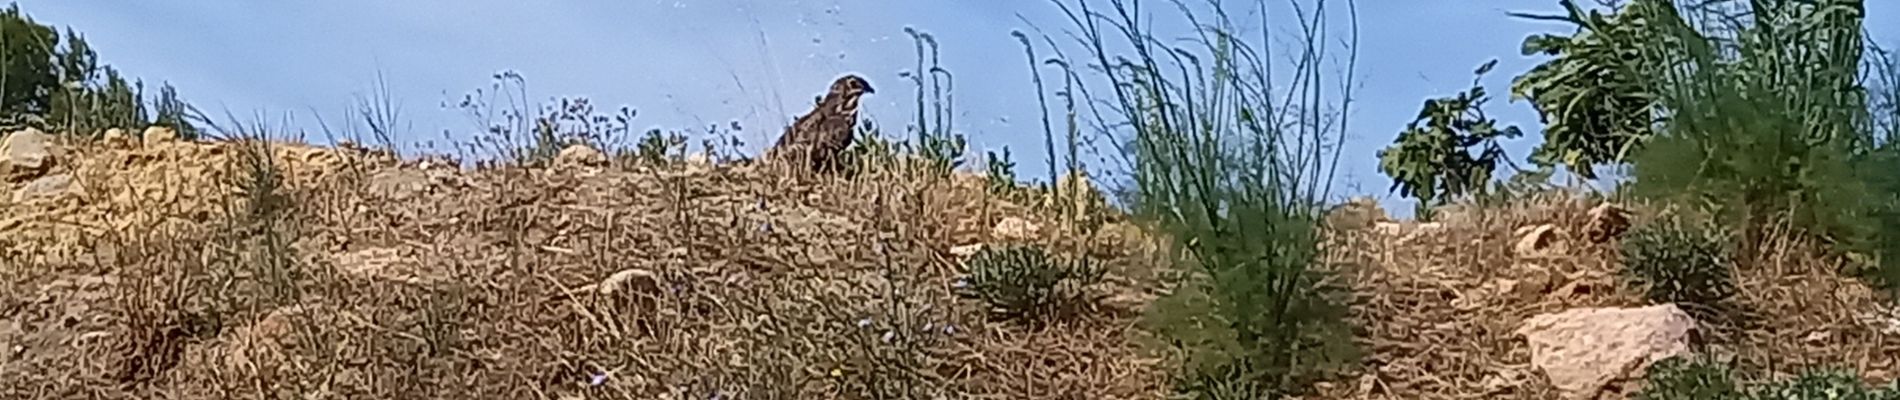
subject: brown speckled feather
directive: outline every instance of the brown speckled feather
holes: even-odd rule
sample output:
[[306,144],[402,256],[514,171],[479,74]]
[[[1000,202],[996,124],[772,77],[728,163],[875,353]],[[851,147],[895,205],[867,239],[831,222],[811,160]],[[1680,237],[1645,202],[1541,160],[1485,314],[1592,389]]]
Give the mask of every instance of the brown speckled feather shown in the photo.
[[770,151],[768,157],[779,158],[802,156],[808,157],[809,166],[815,171],[828,172],[836,169],[838,158],[852,143],[858,116],[859,99],[863,94],[875,92],[863,79],[854,75],[848,75],[835,80],[828,92],[810,112],[800,117],[786,129]]

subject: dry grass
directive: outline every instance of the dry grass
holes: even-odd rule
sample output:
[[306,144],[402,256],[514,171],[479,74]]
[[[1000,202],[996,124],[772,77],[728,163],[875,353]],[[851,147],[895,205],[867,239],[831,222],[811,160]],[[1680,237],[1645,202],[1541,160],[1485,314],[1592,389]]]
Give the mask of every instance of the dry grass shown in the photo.
[[[1370,352],[1356,379],[1323,386],[1323,398],[1386,399],[1553,398],[1556,392],[1531,365],[1528,350],[1514,332],[1525,318],[1575,307],[1642,306],[1641,293],[1617,278],[1621,265],[1615,242],[1592,243],[1584,232],[1594,200],[1563,192],[1551,192],[1503,206],[1487,207],[1459,204],[1446,211],[1436,229],[1405,223],[1409,230],[1356,232],[1333,239],[1343,248],[1333,258],[1355,289],[1354,319]],[[1740,359],[1750,373],[1793,373],[1809,367],[1857,367],[1869,381],[1884,382],[1893,379],[1894,359],[1900,356],[1900,341],[1882,335],[1858,316],[1879,309],[1879,301],[1862,282],[1840,275],[1825,259],[1812,256],[1813,245],[1783,238],[1774,241],[1784,251],[1766,264],[1739,268],[1736,277],[1742,293],[1737,303],[1754,317],[1753,324],[1738,334],[1705,323],[1697,340],[1704,351]],[[1552,225],[1557,236],[1543,250],[1519,252],[1520,227]],[[1624,395],[1638,389],[1630,383],[1622,388]]]
[[[142,150],[73,149],[87,194],[6,206],[19,219],[0,233],[7,250],[5,317],[0,340],[17,350],[0,361],[0,391],[6,398],[273,398],[295,395],[312,398],[1157,398],[1165,387],[1153,362],[1125,339],[1144,297],[1138,278],[1155,263],[1126,242],[1141,237],[1090,235],[1054,227],[1049,213],[990,198],[978,176],[937,177],[896,169],[842,181],[768,171],[752,166],[695,164],[484,168],[473,170],[405,163],[367,153],[280,144],[165,144]],[[991,241],[989,227],[1004,217],[1021,217],[1048,227],[1034,240],[1068,253],[1109,257],[1110,276],[1092,309],[1038,329],[985,318],[981,307],[950,292],[960,271],[950,247]],[[281,210],[257,212],[262,190],[246,187],[260,150],[277,154],[271,162],[283,177]],[[1103,232],[1140,235],[1138,230],[1111,227]]]
[[[696,163],[459,168],[356,150],[230,142],[159,144],[136,149],[74,148],[59,172],[75,176],[76,188],[54,198],[5,203],[0,233],[0,398],[690,398],[777,399],[834,398],[1150,399],[1166,397],[1171,361],[1140,348],[1135,321],[1159,291],[1165,256],[1154,237],[1124,220],[1089,229],[1044,206],[1018,204],[989,193],[983,178],[959,173],[945,178],[899,165],[846,180],[791,174],[754,165]],[[1640,305],[1640,295],[1620,284],[1614,243],[1591,243],[1582,233],[1592,201],[1553,192],[1503,207],[1448,209],[1438,227],[1335,236],[1332,265],[1355,294],[1352,317],[1368,356],[1352,377],[1320,385],[1319,398],[1409,399],[1548,398],[1553,394],[1512,332],[1527,317],[1572,307]],[[1741,305],[1758,323],[1736,334],[1703,336],[1708,351],[1737,357],[1753,372],[1780,373],[1827,365],[1859,368],[1869,379],[1894,379],[1900,342],[1863,318],[1882,300],[1856,280],[1841,276],[1806,243],[1780,239],[1775,255],[1737,270]],[[1040,326],[986,318],[982,305],[953,293],[961,268],[952,246],[1014,241],[1046,245],[1058,254],[1095,256],[1110,272],[1086,309]],[[1543,251],[1517,252],[1519,227],[1553,225],[1558,234]],[[991,227],[1013,216],[1042,228],[1027,238],[998,238]],[[260,170],[281,174],[281,187],[258,186]]]

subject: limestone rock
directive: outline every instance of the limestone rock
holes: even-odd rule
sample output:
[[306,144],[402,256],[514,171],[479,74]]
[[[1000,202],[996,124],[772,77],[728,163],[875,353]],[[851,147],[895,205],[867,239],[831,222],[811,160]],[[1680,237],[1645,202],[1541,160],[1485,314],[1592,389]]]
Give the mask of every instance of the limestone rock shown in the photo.
[[427,192],[431,186],[431,179],[425,171],[419,169],[403,168],[396,168],[376,172],[369,176],[367,184],[371,194],[384,197],[393,201],[409,200]]
[[608,160],[606,155],[600,151],[584,144],[572,144],[561,150],[554,160],[555,165],[560,166],[599,166],[607,164]]
[[1035,238],[1041,228],[1038,224],[1016,217],[1005,217],[996,224],[992,230],[992,236],[998,239],[1014,241],[1025,240]]
[[153,125],[144,130],[141,136],[144,143],[151,144],[176,141],[179,140],[178,133],[173,129],[169,127]]
[[1636,308],[1583,308],[1535,316],[1525,321],[1515,333],[1526,338],[1531,349],[1531,365],[1544,372],[1565,399],[1594,399],[1610,382],[1636,377],[1655,361],[1686,353],[1688,335],[1696,323],[1690,316],[1672,304]]
[[57,161],[51,150],[53,138],[37,129],[30,128],[7,135],[0,143],[0,172],[4,173],[8,182],[22,182],[40,177],[56,165]]
[[658,277],[653,273],[644,269],[633,268],[615,272],[598,284],[598,293],[605,295],[611,295],[617,292],[625,291],[651,294],[659,291],[660,285]]
[[961,258],[965,258],[970,257],[981,251],[984,247],[984,245],[979,243],[980,244],[973,244],[950,247],[950,253],[955,256]]
[[16,190],[12,196],[15,203],[47,198],[56,198],[71,191],[73,179],[70,175],[64,173],[41,177],[30,182]]
[[118,128],[112,128],[105,131],[102,136],[102,140],[105,145],[117,148],[121,148],[129,146],[132,142],[132,137],[124,129]]
[[1558,230],[1553,224],[1542,224],[1542,225],[1522,227],[1516,231],[1520,239],[1515,245],[1516,254],[1521,256],[1534,254],[1547,248],[1554,242]]
[[1326,213],[1324,220],[1327,227],[1343,231],[1349,231],[1373,228],[1379,224],[1391,222],[1390,217],[1377,201],[1369,197],[1357,196],[1342,204],[1335,206]]
[[1630,223],[1627,210],[1614,203],[1605,202],[1588,211],[1589,220],[1585,227],[1585,235],[1594,243],[1603,243],[1620,236],[1630,228]]

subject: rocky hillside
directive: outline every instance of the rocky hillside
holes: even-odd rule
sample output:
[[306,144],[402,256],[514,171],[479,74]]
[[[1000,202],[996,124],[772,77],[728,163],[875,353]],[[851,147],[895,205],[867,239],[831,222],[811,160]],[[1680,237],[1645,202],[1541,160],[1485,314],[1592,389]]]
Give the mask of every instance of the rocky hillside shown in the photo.
[[[68,145],[36,132],[11,134],[0,151],[10,193],[0,204],[0,398],[248,398],[763,399],[870,398],[1151,399],[1167,397],[1174,360],[1150,346],[1137,327],[1148,304],[1168,288],[1168,259],[1155,237],[1088,198],[1060,207],[989,187],[983,177],[890,167],[846,179],[796,176],[752,165],[681,161],[658,165],[613,161],[591,149],[574,148],[541,165],[466,167],[441,158],[402,159],[368,149],[267,142],[182,142],[159,129],[136,138],[116,133],[100,144]],[[1628,377],[1652,360],[1697,348],[1767,372],[1826,365],[1858,368],[1869,379],[1890,380],[1900,373],[1900,331],[1881,318],[1875,293],[1789,244],[1775,270],[1739,270],[1740,303],[1756,317],[1742,330],[1709,329],[1674,306],[1648,306],[1619,280],[1616,246],[1626,208],[1640,221],[1644,207],[1608,205],[1567,193],[1545,193],[1505,206],[1445,210],[1439,223],[1391,221],[1369,206],[1337,220],[1329,266],[1347,289],[1364,356],[1359,368],[1316,387],[1310,398],[1362,399],[1577,398],[1631,390]],[[1033,320],[995,318],[997,303],[971,297],[973,259],[1024,243],[1049,249],[1049,263],[1088,260],[1102,275],[1069,289]]]

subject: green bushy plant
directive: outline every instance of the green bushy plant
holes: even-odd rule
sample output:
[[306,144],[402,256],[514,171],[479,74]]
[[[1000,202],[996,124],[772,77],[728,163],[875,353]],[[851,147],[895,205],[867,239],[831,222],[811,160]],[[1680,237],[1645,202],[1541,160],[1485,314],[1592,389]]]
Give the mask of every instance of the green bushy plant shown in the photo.
[[1699,357],[1673,357],[1658,361],[1650,366],[1647,373],[1643,390],[1634,396],[1634,400],[1706,400],[1745,399],[1744,393],[1731,368]]
[[1034,322],[1086,299],[1088,287],[1100,282],[1104,271],[1085,258],[1073,261],[1059,260],[1048,255],[1042,248],[1034,246],[1008,246],[997,248],[986,247],[975,254],[967,264],[969,275],[962,283],[963,296],[983,301],[994,318]]
[[1850,371],[1835,369],[1810,369],[1788,379],[1768,381],[1745,385],[1741,383],[1731,367],[1700,356],[1680,356],[1658,361],[1649,368],[1642,391],[1633,396],[1638,400],[1889,400],[1900,399],[1900,382],[1872,388],[1865,385],[1858,376]]
[[1010,150],[1005,146],[1000,156],[995,152],[987,152],[986,157],[986,179],[988,192],[994,195],[1010,198],[1018,194],[1017,177],[1015,171],[1016,162],[1011,158]]
[[1527,37],[1522,44],[1522,55],[1548,55],[1550,59],[1514,79],[1511,90],[1512,101],[1529,100],[1545,123],[1541,133],[1544,140],[1529,157],[1534,164],[1545,167],[1560,166],[1585,179],[1596,179],[1595,167],[1621,163],[1655,133],[1655,123],[1661,112],[1654,89],[1645,77],[1659,65],[1654,49],[1673,47],[1673,43],[1654,35],[1657,25],[1678,22],[1672,0],[1638,0],[1623,4],[1610,13],[1582,8],[1575,0],[1560,0],[1565,14],[1554,16],[1513,14],[1523,18],[1566,22],[1577,29],[1571,35],[1537,34]]
[[1805,372],[1791,379],[1763,384],[1753,390],[1751,399],[1762,400],[1885,400],[1900,399],[1900,391],[1893,387],[1881,388],[1867,388],[1857,375],[1849,371],[1834,369],[1820,369]]
[[1620,244],[1624,265],[1623,271],[1630,282],[1644,289],[1649,300],[1658,303],[1678,303],[1694,311],[1713,309],[1735,295],[1737,290],[1733,278],[1733,259],[1730,248],[1731,238],[1721,227],[1702,220],[1688,221],[1689,217],[1673,215],[1636,227],[1626,234]]
[[[1452,97],[1427,100],[1415,121],[1411,122],[1397,137],[1394,144],[1378,153],[1381,171],[1393,179],[1392,189],[1398,190],[1402,195],[1419,199],[1415,211],[1421,220],[1431,220],[1432,208],[1464,195],[1482,195],[1490,188],[1493,172],[1500,162],[1506,161],[1504,152],[1497,140],[1521,136],[1522,132],[1515,126],[1498,127],[1495,120],[1487,117],[1482,108],[1489,99],[1481,83],[1482,76],[1495,66],[1495,59],[1477,69],[1472,85],[1467,91]],[[1478,155],[1471,154],[1475,147]]]
[[196,138],[199,133],[193,122],[190,107],[177,97],[175,89],[167,83],[148,108],[142,82],[128,79],[113,67],[103,64],[84,36],[68,28],[63,36],[51,27],[37,23],[21,11],[17,4],[12,4],[0,15],[0,77],[0,132],[29,126],[91,138],[109,128],[138,129],[150,123],[174,128],[182,139]]
[[[1134,188],[1133,213],[1165,232],[1177,252],[1174,288],[1151,306],[1143,326],[1180,369],[1173,374],[1175,389],[1188,398],[1275,398],[1303,391],[1315,381],[1352,363],[1357,354],[1341,303],[1318,263],[1323,246],[1317,227],[1346,125],[1329,112],[1350,115],[1355,40],[1345,40],[1345,52],[1333,53],[1324,48],[1337,44],[1326,30],[1305,30],[1290,54],[1276,53],[1274,45],[1244,41],[1221,4],[1208,4],[1215,11],[1200,13],[1178,2],[1181,20],[1191,21],[1188,42],[1172,41],[1155,31],[1139,0],[1109,0],[1107,6],[1083,0],[1057,2],[1071,22],[1086,63],[1108,83],[1094,91],[1103,96],[1078,103],[1104,107],[1094,123],[1111,129],[1104,141],[1125,144]],[[1268,73],[1283,57],[1295,64],[1289,74]],[[1323,72],[1342,61],[1341,82],[1330,82]],[[1326,18],[1317,10],[1302,16],[1314,20]],[[1130,49],[1128,54],[1110,53],[1110,49]]]
[[17,4],[11,4],[0,16],[0,59],[0,68],[4,68],[6,79],[0,82],[0,117],[4,117],[9,127],[26,125],[29,119],[43,118],[51,108],[51,96],[60,86],[56,68],[52,62],[59,38],[57,32],[51,27],[39,24],[29,16],[23,13]]
[[1753,255],[1769,226],[1786,222],[1808,234],[1846,244],[1870,231],[1869,186],[1854,167],[1874,142],[1868,127],[1866,91],[1860,80],[1862,56],[1861,17],[1852,1],[1799,2],[1780,0],[1749,3],[1755,23],[1732,23],[1698,29],[1685,20],[1652,25],[1657,37],[1681,44],[1679,51],[1657,48],[1639,49],[1671,63],[1649,79],[1668,115],[1662,129],[1635,159],[1633,192],[1640,196],[1703,205],[1742,234],[1743,255]]

